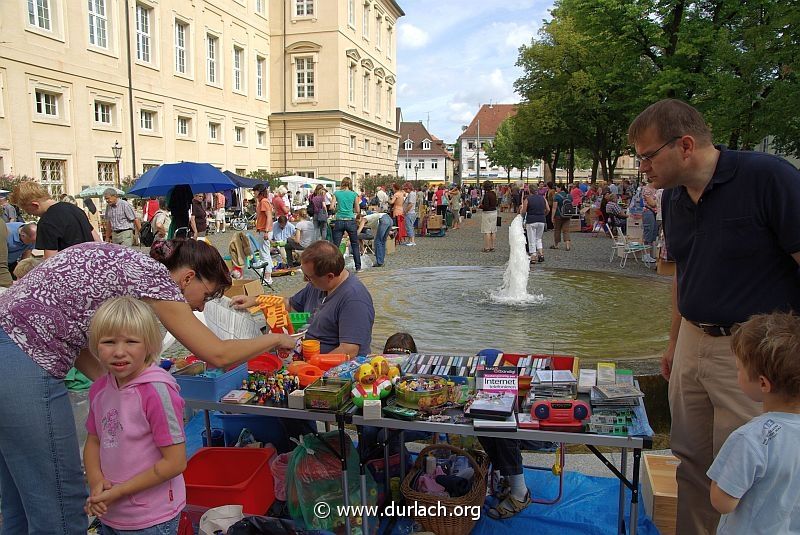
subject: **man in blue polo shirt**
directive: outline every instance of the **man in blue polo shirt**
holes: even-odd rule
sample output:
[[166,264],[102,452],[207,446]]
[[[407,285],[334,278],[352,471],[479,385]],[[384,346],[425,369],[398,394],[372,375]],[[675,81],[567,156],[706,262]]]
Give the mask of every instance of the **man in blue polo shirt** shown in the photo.
[[293,311],[312,313],[306,337],[320,341],[321,353],[344,353],[351,357],[368,354],[370,350],[371,336],[375,313],[371,296],[361,281],[344,269],[344,259],[338,248],[330,242],[321,240],[313,243],[302,252],[301,259],[301,268],[306,279],[310,282],[289,300],[289,305]]
[[676,533],[687,534],[715,533],[720,516],[710,504],[708,468],[729,434],[760,412],[760,406],[749,399],[738,386],[736,363],[730,345],[731,330],[754,314],[779,310],[800,312],[800,172],[781,158],[763,153],[730,150],[712,144],[712,135],[699,112],[684,102],[670,99],[655,103],[642,112],[629,127],[629,141],[636,147],[641,169],[656,188],[663,188],[662,209],[667,249],[676,262],[670,343],[662,358],[662,373],[669,381],[669,399],[672,417],[671,448],[681,462],[677,470],[678,496]]
[[9,271],[13,274],[15,267],[20,260],[30,257],[36,241],[37,229],[36,223],[29,223],[11,222],[6,224],[8,232],[7,242],[8,250],[8,265]]

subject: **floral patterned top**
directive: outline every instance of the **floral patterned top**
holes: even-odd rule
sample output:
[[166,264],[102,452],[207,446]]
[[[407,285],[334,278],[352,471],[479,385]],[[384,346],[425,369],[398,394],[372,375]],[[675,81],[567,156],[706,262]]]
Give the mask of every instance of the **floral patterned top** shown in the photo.
[[105,300],[122,295],[162,300],[185,301],[178,285],[173,281],[164,265],[144,254],[127,247],[99,242],[87,242],[67,248],[50,258],[0,295],[0,326],[18,346],[46,371],[57,378],[64,378],[80,352],[87,344],[89,323],[94,313]]

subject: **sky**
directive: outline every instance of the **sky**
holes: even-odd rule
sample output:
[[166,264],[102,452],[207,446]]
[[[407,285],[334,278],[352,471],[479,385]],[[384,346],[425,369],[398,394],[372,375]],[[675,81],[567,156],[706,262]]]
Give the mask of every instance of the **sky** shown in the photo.
[[406,15],[399,19],[397,31],[398,80],[397,105],[401,107],[404,121],[423,121],[433,135],[448,142],[454,142],[461,132],[461,127],[469,124],[482,104],[520,102],[520,97],[514,92],[513,83],[523,73],[516,65],[520,46],[530,43],[537,34],[552,7],[552,0],[397,0]]

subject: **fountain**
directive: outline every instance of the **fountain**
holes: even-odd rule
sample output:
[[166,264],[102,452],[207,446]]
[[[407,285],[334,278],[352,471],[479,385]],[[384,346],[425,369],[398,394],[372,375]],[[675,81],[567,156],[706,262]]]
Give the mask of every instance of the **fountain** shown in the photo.
[[527,290],[530,267],[529,256],[526,251],[526,243],[521,215],[516,215],[509,227],[509,243],[510,249],[509,260],[503,276],[503,282],[500,289],[490,292],[489,297],[492,302],[505,305],[523,305],[540,304],[545,301],[545,296],[541,294],[530,294]]

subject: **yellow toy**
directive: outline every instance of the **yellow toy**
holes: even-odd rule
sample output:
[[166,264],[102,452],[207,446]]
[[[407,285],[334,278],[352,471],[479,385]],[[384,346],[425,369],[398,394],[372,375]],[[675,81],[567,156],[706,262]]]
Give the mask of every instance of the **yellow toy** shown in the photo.
[[355,384],[351,391],[354,403],[358,407],[363,408],[363,403],[365,399],[382,399],[388,396],[392,389],[392,384],[387,377],[377,377],[375,369],[371,364],[365,363],[360,366],[354,374]]
[[379,355],[372,358],[370,362],[375,371],[378,376],[388,376],[389,370],[389,363],[385,357]]

